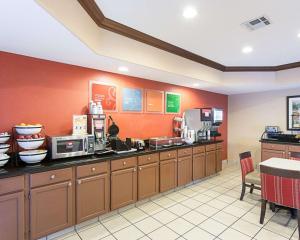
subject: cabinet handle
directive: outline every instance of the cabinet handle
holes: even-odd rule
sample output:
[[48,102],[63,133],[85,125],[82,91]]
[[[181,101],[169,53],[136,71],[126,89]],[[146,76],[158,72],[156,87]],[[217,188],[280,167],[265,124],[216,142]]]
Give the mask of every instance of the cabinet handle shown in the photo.
[[55,179],[55,175],[54,174],[50,176],[51,181],[52,180]]
[[169,157],[172,155],[169,153],[168,156]]
[[78,185],[79,185],[83,182],[81,180],[78,180]]
[[69,182],[68,185],[70,188],[72,186],[72,182]]
[[124,161],[123,163],[124,167],[126,165],[126,161]]
[[93,172],[97,171],[96,170],[96,168],[94,167],[90,170]]
[[149,160],[152,158],[150,157],[146,158]]
[[134,167],[133,172],[136,172],[136,168],[135,169]]
[[141,172],[142,168],[142,167],[140,167],[139,169]]

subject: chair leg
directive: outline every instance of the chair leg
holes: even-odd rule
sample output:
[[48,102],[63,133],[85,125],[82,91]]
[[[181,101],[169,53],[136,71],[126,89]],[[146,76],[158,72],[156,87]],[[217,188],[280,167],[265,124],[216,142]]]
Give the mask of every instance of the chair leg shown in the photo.
[[300,239],[300,211],[298,208],[297,210],[298,224],[298,235],[299,235],[298,239]]
[[264,222],[265,215],[266,211],[266,207],[267,201],[263,199],[262,198],[261,207],[261,213],[260,220],[260,224],[263,224]]
[[250,192],[252,195],[254,188],[254,184],[251,184]]
[[241,202],[242,201],[244,197],[246,188],[246,184],[243,182],[242,186],[242,190],[240,198]]

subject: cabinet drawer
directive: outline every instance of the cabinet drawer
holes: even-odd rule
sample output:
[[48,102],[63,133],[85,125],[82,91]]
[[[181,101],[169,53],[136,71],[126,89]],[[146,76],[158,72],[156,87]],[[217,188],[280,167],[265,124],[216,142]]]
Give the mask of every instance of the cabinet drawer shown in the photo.
[[193,154],[195,154],[204,153],[205,151],[205,146],[199,146],[197,147],[193,147]]
[[171,151],[161,152],[160,155],[160,160],[164,160],[173,159],[177,158],[177,151],[175,150]]
[[103,163],[99,163],[87,165],[77,167],[76,171],[77,175],[77,178],[89,177],[90,176],[97,175],[99,174],[108,172],[108,166],[109,162],[101,162]]
[[142,165],[152,163],[158,162],[159,160],[159,154],[157,153],[153,154],[149,154],[141,156],[138,157],[138,165]]
[[206,151],[212,151],[216,150],[216,144],[210,144],[205,146]]
[[221,149],[222,147],[222,143],[217,143],[216,146],[217,149]]
[[37,187],[40,186],[49,185],[55,183],[61,182],[68,181],[72,179],[72,168],[68,168],[66,169],[62,169],[44,172],[40,173],[32,174],[30,176],[30,184],[31,188]]
[[178,157],[182,157],[192,155],[192,148],[185,148],[183,149],[179,149],[178,152]]
[[0,179],[0,195],[5,194],[12,192],[14,192],[24,190],[24,176],[20,176],[16,177],[12,177],[8,178]]
[[299,146],[292,145],[288,146],[288,151],[291,152],[300,152],[300,146]]
[[129,157],[131,158],[127,158],[116,160],[112,160],[111,163],[111,171],[115,171],[117,170],[129,168],[134,167],[137,165],[137,158],[135,157]]
[[265,149],[277,150],[281,151],[285,151],[287,147],[286,145],[278,144],[266,143],[262,143],[262,148]]

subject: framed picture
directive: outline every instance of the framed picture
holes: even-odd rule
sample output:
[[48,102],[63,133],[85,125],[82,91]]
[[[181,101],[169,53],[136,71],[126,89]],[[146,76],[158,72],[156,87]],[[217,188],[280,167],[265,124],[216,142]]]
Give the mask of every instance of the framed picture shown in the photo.
[[175,114],[180,113],[181,109],[181,95],[177,93],[170,92],[166,92],[165,95],[165,112],[168,114]]
[[298,96],[288,96],[287,99],[287,129],[293,131],[300,131],[300,95],[296,95]]
[[115,112],[117,111],[117,86],[115,85],[110,84],[96,81],[90,81],[89,96],[89,98],[90,102],[91,100],[95,102],[101,101],[102,105],[104,111]]
[[143,108],[143,93],[142,89],[127,88],[123,88],[122,91],[122,110],[125,112],[142,112]]
[[164,93],[163,91],[153,90],[146,89],[145,92],[145,111],[148,113],[163,113],[164,111]]

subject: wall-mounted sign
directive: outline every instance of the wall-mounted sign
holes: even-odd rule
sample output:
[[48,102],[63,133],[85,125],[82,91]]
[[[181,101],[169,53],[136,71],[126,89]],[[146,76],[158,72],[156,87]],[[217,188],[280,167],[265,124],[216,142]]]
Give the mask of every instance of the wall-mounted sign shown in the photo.
[[142,89],[124,88],[122,90],[122,110],[128,112],[142,112],[143,106],[143,93]]
[[296,96],[291,96],[287,97],[287,129],[292,131],[294,130],[299,131],[300,129],[300,95]]
[[106,83],[95,81],[91,81],[90,84],[90,90],[89,97],[91,102],[91,100],[95,102],[101,101],[102,105],[104,111],[113,111],[113,112],[117,111],[117,88],[115,85],[111,85]]
[[145,111],[149,113],[163,113],[164,103],[164,91],[152,90],[147,89],[146,91],[145,89]]
[[73,115],[73,135],[86,135],[87,133],[87,115]]
[[165,111],[166,113],[175,114],[180,113],[181,107],[181,95],[177,93],[167,92],[165,94],[166,101],[165,99],[166,104]]

